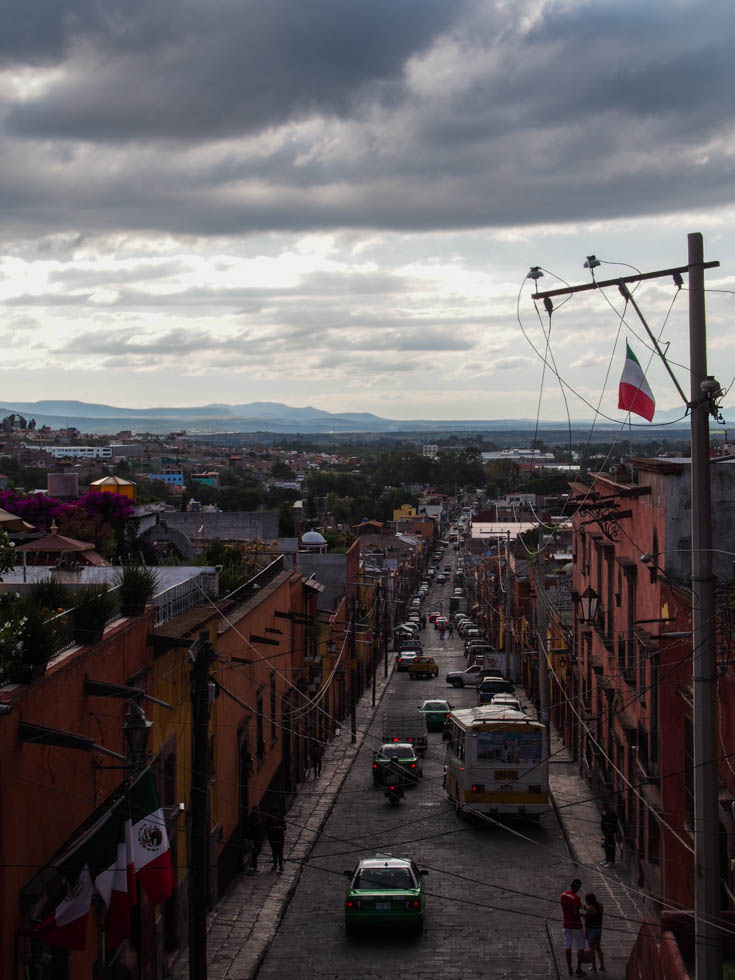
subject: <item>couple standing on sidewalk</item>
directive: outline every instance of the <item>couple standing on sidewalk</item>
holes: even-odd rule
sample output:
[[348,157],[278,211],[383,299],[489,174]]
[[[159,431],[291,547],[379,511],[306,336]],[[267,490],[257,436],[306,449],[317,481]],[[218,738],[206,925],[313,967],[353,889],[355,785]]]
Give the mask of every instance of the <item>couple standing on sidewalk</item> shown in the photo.
[[256,807],[251,814],[249,823],[248,836],[251,847],[251,861],[247,873],[253,875],[259,873],[258,862],[264,839],[267,839],[270,845],[272,854],[272,870],[280,872],[284,871],[284,861],[283,856],[285,841],[286,823],[281,813],[274,813],[264,816]]
[[581,965],[585,959],[592,964],[590,973],[598,973],[597,963],[599,960],[599,972],[606,973],[604,957],[601,947],[602,927],[604,908],[592,892],[586,894],[584,908],[578,893],[582,883],[580,879],[575,878],[568,889],[560,895],[563,915],[563,937],[565,954],[569,975],[575,975],[572,965],[572,948],[577,947],[577,961],[576,976],[585,975]]

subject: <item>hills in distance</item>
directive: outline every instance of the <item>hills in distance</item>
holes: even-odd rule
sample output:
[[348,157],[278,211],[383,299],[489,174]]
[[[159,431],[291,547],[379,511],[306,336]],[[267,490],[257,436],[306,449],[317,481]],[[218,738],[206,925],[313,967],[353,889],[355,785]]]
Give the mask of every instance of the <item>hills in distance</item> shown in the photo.
[[[0,418],[16,411],[28,419],[34,418],[38,426],[47,425],[53,428],[74,427],[85,433],[98,434],[111,434],[128,429],[139,432],[164,433],[176,429],[184,429],[193,434],[262,432],[277,433],[360,433],[483,431],[526,430],[537,425],[533,419],[472,420],[395,420],[363,412],[332,413],[311,407],[293,407],[277,402],[256,402],[234,405],[216,403],[197,407],[123,408],[73,400],[42,400],[33,402],[10,401],[0,405]],[[674,409],[656,414],[656,422],[669,422],[683,416],[683,410]],[[539,422],[539,430],[566,428],[567,421]],[[613,426],[618,429],[619,423],[598,421],[596,427]],[[575,428],[589,423],[574,421]],[[688,428],[688,420],[684,420],[681,428]]]

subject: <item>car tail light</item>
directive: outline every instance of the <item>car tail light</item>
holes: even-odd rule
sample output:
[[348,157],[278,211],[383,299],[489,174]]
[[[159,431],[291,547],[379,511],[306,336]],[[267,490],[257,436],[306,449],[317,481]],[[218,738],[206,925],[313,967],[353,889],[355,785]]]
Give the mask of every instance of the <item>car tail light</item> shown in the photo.
[[472,785],[472,792],[477,793],[479,793],[484,792],[485,788],[484,784],[476,784]]
[[411,908],[419,908],[420,906],[420,901],[415,899],[409,902]]
[[446,718],[450,718],[450,714],[447,713],[445,716]]
[[395,791],[396,787],[393,785],[392,785],[388,788],[392,791]]
[[374,762],[373,765],[373,769],[377,769],[378,768],[378,764]]
[[350,899],[346,901],[346,907],[348,908],[354,908],[356,903],[353,900]]
[[415,763],[412,763],[411,766],[412,769],[415,769],[416,767]]
[[396,737],[394,737],[393,742],[397,743],[400,740]]

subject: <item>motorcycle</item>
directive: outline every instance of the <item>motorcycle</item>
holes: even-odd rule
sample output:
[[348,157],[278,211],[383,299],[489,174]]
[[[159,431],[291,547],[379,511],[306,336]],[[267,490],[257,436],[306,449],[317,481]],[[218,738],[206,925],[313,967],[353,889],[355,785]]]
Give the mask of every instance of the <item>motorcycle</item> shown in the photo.
[[395,781],[389,781],[385,786],[384,793],[391,806],[397,806],[400,800],[404,799],[404,789],[402,783]]

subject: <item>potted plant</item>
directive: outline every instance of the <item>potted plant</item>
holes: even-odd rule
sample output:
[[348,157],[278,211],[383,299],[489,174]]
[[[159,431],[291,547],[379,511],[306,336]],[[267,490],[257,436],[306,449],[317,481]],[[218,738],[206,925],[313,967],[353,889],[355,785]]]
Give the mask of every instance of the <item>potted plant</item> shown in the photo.
[[102,637],[105,625],[112,617],[116,609],[116,601],[113,593],[109,592],[106,585],[96,585],[81,589],[74,594],[74,605],[71,611],[74,631],[74,639],[77,644],[90,644],[98,642]]
[[57,644],[56,631],[45,610],[26,597],[13,594],[7,594],[0,597],[0,682],[25,683],[43,675],[48,662],[54,654]]
[[158,577],[154,569],[132,563],[126,563],[116,577],[115,582],[119,595],[121,615],[129,617],[138,616],[142,614],[147,604],[153,597],[158,586]]

